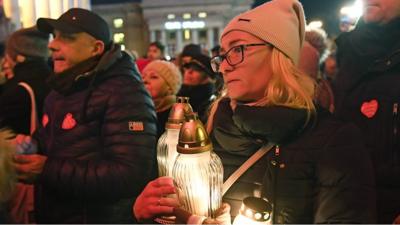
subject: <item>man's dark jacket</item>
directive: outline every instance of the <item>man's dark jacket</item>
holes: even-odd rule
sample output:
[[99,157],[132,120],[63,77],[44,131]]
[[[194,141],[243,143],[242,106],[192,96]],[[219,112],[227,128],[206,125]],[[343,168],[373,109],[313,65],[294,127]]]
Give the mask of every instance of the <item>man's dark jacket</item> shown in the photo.
[[53,89],[46,100],[41,130],[34,136],[39,140],[41,152],[48,157],[43,170],[37,182],[35,199],[38,223],[134,223],[132,213],[132,205],[135,199],[149,181],[154,178],[156,157],[155,147],[156,143],[156,116],[151,98],[146,90],[131,58],[125,53],[120,51],[118,45],[114,47],[100,58],[92,58],[63,73],[52,76],[49,82]]
[[294,223],[299,224],[322,223],[374,223],[375,202],[372,167],[370,159],[361,140],[360,133],[354,125],[345,124],[333,118],[328,112],[320,110],[311,119],[305,128],[306,111],[277,106],[261,107],[239,105],[233,113],[228,100],[222,100],[219,104],[214,120],[212,137],[216,152],[221,158],[224,168],[224,179],[226,179],[255,152],[261,147],[263,143],[271,142],[277,145],[240,177],[224,196],[224,200],[232,206],[231,215],[236,216],[242,199],[249,196],[259,196],[266,197],[273,206],[273,223]]
[[353,122],[362,130],[363,136],[373,160],[377,183],[377,193],[378,223],[392,223],[396,215],[400,215],[400,118],[400,22],[399,18],[383,26],[373,24],[365,24],[361,20],[354,31],[342,34],[337,40],[338,50],[337,58],[339,67],[335,85],[336,114],[343,119]]

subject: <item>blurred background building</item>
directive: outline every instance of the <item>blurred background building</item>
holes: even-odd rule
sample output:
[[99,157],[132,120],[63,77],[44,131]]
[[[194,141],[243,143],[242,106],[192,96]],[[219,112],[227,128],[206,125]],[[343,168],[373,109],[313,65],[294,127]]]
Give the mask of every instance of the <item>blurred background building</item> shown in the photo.
[[[90,9],[102,16],[108,23],[111,29],[114,41],[121,44],[123,48],[136,52],[138,56],[144,56],[149,43],[154,41],[158,41],[165,45],[167,56],[173,57],[182,50],[183,46],[190,43],[200,44],[204,48],[210,49],[218,44],[219,37],[226,23],[236,15],[258,5],[262,4],[269,0],[0,0],[0,44],[4,42],[9,33],[18,28],[31,26],[35,24],[37,18],[42,17],[58,18],[64,12],[70,8],[75,7]],[[304,6],[308,22],[314,25],[316,24],[327,31],[329,36],[333,37],[340,32],[349,31],[355,24],[361,13],[360,0],[340,0],[330,1],[308,0],[300,0]]]
[[231,18],[240,13],[250,9],[253,0],[164,0],[144,0],[142,4],[144,18],[147,23],[149,31],[149,42],[158,41],[165,45],[167,55],[172,56],[181,51],[184,46],[191,43],[200,44],[203,48],[210,49],[219,43],[219,37],[225,25]]

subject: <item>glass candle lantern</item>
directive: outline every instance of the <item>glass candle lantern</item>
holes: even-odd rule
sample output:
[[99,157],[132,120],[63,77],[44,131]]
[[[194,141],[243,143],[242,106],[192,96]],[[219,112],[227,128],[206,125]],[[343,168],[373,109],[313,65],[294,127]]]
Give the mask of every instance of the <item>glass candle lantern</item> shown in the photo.
[[188,115],[180,131],[179,140],[177,150],[179,154],[175,162],[173,169],[173,176],[179,200],[184,210],[196,215],[214,218],[215,211],[221,206],[222,199],[223,168],[220,158],[213,152],[213,148],[206,131],[196,113]]
[[178,154],[176,149],[177,143],[178,145],[179,132],[183,122],[185,121],[185,116],[193,111],[189,103],[189,97],[177,97],[177,101],[172,107],[166,124],[165,131],[159,139],[157,146],[157,154],[158,168],[159,176],[172,176],[172,168],[176,158]]
[[235,218],[233,224],[234,225],[240,225],[244,224],[249,225],[263,225],[272,224],[271,217],[272,219],[272,205],[267,201],[261,198],[255,197],[248,197],[243,200],[239,213]]

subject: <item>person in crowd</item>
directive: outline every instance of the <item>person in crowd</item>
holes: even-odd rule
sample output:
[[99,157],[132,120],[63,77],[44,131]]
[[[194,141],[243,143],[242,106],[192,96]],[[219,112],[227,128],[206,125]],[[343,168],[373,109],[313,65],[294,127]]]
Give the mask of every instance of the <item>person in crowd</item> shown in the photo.
[[155,154],[157,129],[156,115],[151,97],[146,90],[131,57],[112,42],[109,28],[105,20],[89,10],[78,8],[71,8],[57,19],[39,18],[36,23],[39,30],[46,33],[52,33],[54,37],[48,45],[54,64],[54,74],[50,76],[48,82],[52,89],[46,99],[40,127],[32,138],[19,135],[16,140],[20,148],[38,148],[39,154],[15,155],[14,161],[19,180],[35,183],[35,201],[36,223],[134,223],[130,210],[133,201],[148,181],[155,177],[156,152]]
[[162,60],[154,60],[146,66],[142,74],[143,81],[146,88],[149,92],[153,100],[157,114],[158,122],[158,133],[157,137],[160,137],[165,130],[165,125],[168,119],[169,113],[173,105],[176,101],[176,95],[180,88],[182,83],[182,76],[180,72],[178,67],[174,64],[170,62]]
[[8,127],[16,133],[30,135],[31,126],[31,97],[28,91],[22,86],[18,84],[23,81],[32,88],[35,98],[37,115],[41,118],[44,100],[50,90],[49,86],[45,82],[48,77],[51,73],[51,69],[47,63],[49,52],[47,47],[49,38],[49,34],[38,31],[35,26],[30,28],[24,28],[12,33],[7,42],[3,67],[5,70],[7,81],[4,86],[4,90],[0,97],[0,128]]
[[143,58],[136,60],[136,63],[140,72],[143,72],[143,69],[151,62],[155,60],[165,60],[164,49],[165,51],[165,46],[159,42],[157,41],[150,43],[150,44],[148,48],[146,58]]
[[147,58],[151,60],[151,61],[158,60],[165,60],[164,49],[165,51],[165,46],[159,42],[158,41],[150,43],[147,53]]
[[[236,216],[242,199],[260,192],[260,196],[267,199],[273,206],[272,223],[284,224],[289,223],[305,224],[314,223],[373,223],[375,213],[374,180],[370,158],[361,139],[360,131],[354,125],[337,120],[330,113],[313,105],[314,84],[311,78],[300,71],[296,66],[298,61],[303,40],[305,19],[301,4],[296,0],[273,0],[233,18],[223,31],[221,37],[221,55],[213,59],[214,68],[223,74],[227,95],[218,100],[212,109],[208,125],[215,151],[220,157],[224,166],[224,177],[227,178],[265,143],[272,143],[276,146],[260,159],[236,181],[224,196],[224,200],[232,206],[231,215]],[[137,219],[149,219],[161,214],[173,214],[174,208],[179,202],[170,197],[158,197],[176,192],[171,178],[162,177],[150,183],[138,198],[133,208]]]
[[310,76],[315,80],[316,85],[315,98],[315,102],[324,108],[333,113],[334,107],[334,97],[331,85],[327,80],[322,77],[320,69],[321,62],[325,60],[328,51],[327,48],[327,36],[324,30],[315,28],[305,31],[305,40],[302,48],[300,54],[299,64],[299,68],[305,73]]
[[354,122],[363,132],[363,136],[373,160],[376,180],[377,194],[378,223],[392,223],[400,213],[400,135],[398,131],[400,127],[399,116],[400,88],[400,1],[394,0],[363,0],[364,13],[353,31],[341,34],[336,41],[338,47],[337,52],[338,73],[334,84],[336,115],[341,118]]
[[194,55],[202,55],[203,53],[200,45],[191,43],[193,44],[191,44],[185,45],[179,57],[179,63],[181,68],[182,74],[183,72],[183,68],[182,66],[187,63],[192,59]]
[[214,46],[211,50],[211,52],[212,58],[219,55],[221,46],[219,45]]
[[215,98],[215,87],[214,83],[215,75],[211,67],[210,61],[210,57],[202,54],[192,55],[190,60],[183,64],[183,85],[178,93],[178,97],[179,96],[189,97],[189,101],[194,111],[198,113],[199,117],[204,124],[207,120],[208,110],[210,105]]
[[10,129],[5,128],[1,128],[0,131],[0,224],[8,224],[13,222],[9,215],[9,202],[14,193],[16,181],[16,176],[13,164],[12,158],[15,153],[13,146],[12,139],[15,135]]

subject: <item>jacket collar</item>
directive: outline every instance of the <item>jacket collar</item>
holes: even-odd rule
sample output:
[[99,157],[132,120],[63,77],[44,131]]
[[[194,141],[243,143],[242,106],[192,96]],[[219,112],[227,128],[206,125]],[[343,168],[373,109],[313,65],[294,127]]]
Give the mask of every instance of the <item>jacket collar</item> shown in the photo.
[[66,95],[73,93],[74,91],[86,88],[90,83],[95,81],[92,79],[103,79],[106,77],[95,78],[97,73],[107,77],[103,72],[107,70],[118,60],[122,57],[122,53],[119,45],[113,45],[111,49],[103,54],[102,56],[98,56],[90,58],[61,73],[56,74],[52,74],[47,81],[51,88],[61,94]]

